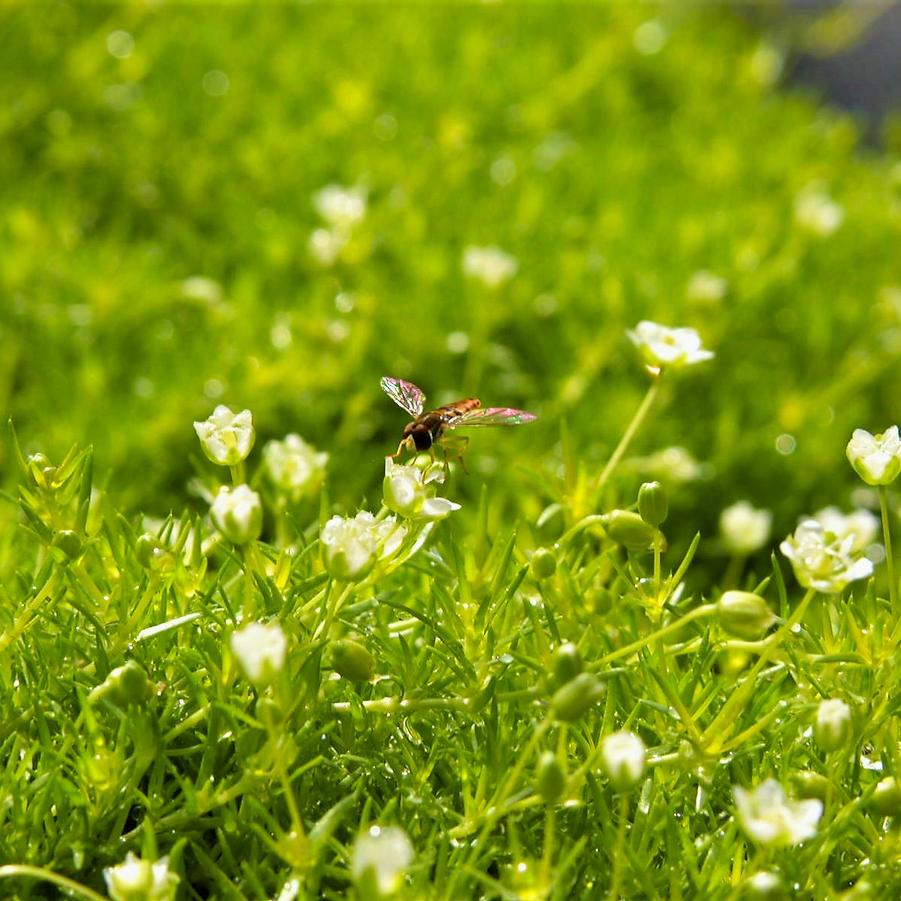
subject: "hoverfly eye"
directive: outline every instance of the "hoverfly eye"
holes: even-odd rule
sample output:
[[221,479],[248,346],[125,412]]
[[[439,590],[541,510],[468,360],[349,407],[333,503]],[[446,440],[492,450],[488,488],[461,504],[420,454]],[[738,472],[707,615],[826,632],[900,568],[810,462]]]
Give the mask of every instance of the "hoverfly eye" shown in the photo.
[[428,429],[420,428],[412,430],[412,436],[417,450],[419,451],[428,450],[432,445],[432,437]]

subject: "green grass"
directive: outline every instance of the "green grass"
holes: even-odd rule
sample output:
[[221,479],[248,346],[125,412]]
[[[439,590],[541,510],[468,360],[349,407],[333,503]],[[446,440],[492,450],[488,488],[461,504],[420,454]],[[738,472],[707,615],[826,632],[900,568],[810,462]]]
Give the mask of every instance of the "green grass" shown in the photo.
[[[132,851],[151,861],[167,854],[183,898],[272,898],[294,877],[303,897],[373,897],[374,887],[350,873],[353,843],[373,824],[403,827],[415,852],[399,894],[412,898],[747,898],[753,873],[773,871],[802,898],[893,898],[901,894],[896,800],[876,784],[898,771],[898,618],[884,564],[841,594],[806,596],[775,547],[803,515],[829,505],[878,507],[843,458],[853,428],[881,431],[898,418],[896,373],[901,347],[899,162],[860,146],[853,121],[764,78],[770,45],[726,9],[447,6],[431,9],[217,6],[5,6],[0,14],[5,50],[0,56],[0,405],[16,426],[0,446],[0,868],[0,895],[55,897],[64,878],[103,895],[103,872]],[[384,373],[415,380],[437,405],[464,395],[536,411],[540,420],[520,429],[473,432],[465,475],[456,466],[440,493],[461,504],[403,565],[348,585],[329,577],[317,536],[329,516],[381,508],[383,456],[396,448],[406,417],[377,388]],[[625,331],[642,319],[696,327],[716,358],[662,380],[647,417],[607,478],[597,484],[649,386]],[[794,848],[755,847],[736,822],[733,789],[770,778],[825,805],[815,836]],[[320,266],[308,252],[316,190],[331,182],[368,188],[368,210],[335,266]],[[258,443],[241,473],[207,463],[191,426],[219,403],[253,411]],[[330,455],[323,489],[292,499],[265,477],[261,447],[293,431]],[[231,633],[250,621],[278,620],[288,640],[287,663],[271,686],[252,687],[230,649]],[[640,483],[661,479],[670,503],[659,554],[623,548],[606,513],[634,508]],[[207,516],[215,489],[236,479],[262,493],[262,538],[239,547],[221,538]],[[716,528],[721,510],[744,497],[774,513],[773,538],[747,560],[727,558]],[[723,589],[757,590],[780,619],[766,638],[730,636],[716,611]],[[631,791],[614,792],[600,752],[603,736],[626,728],[645,741],[649,765]],[[518,259],[516,276],[492,291],[465,277],[460,262],[467,245],[498,245]],[[604,696],[569,715],[554,651],[572,641]],[[811,731],[819,701],[841,697],[854,711],[850,735],[828,753]],[[795,215],[799,196],[821,190],[845,215],[833,234],[816,234]],[[344,679],[333,668],[336,642],[349,636],[372,655],[375,679]],[[703,465],[694,479],[647,463],[652,453],[682,445]],[[566,773],[561,795],[543,794],[536,766],[549,750]],[[116,29],[134,36],[134,49],[120,60],[106,46]],[[700,296],[698,271],[724,279],[721,298]],[[897,526],[897,500],[890,489],[886,520]]]

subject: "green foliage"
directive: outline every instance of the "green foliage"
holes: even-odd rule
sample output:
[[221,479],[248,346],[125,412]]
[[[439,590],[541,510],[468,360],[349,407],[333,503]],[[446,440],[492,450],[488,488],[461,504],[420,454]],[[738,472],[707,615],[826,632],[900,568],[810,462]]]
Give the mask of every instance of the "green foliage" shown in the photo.
[[[810,899],[900,895],[897,776],[900,615],[891,570],[861,582],[860,547],[829,545],[850,588],[822,596],[788,583],[777,559],[726,557],[714,534],[720,510],[742,497],[775,512],[774,536],[786,535],[805,512],[848,501],[856,482],[843,451],[854,427],[883,432],[893,421],[901,317],[897,164],[860,150],[852,122],[772,83],[778,52],[725,10],[450,6],[424,8],[56,5],[3,7],[0,64],[0,395],[18,430],[0,444],[5,490],[0,507],[0,894],[50,898],[47,882],[95,899],[127,852],[167,864],[185,899],[294,897],[388,896],[436,899],[650,897],[735,899],[769,871]],[[384,373],[418,381],[438,405],[467,395],[540,413],[524,428],[474,431],[465,474],[453,463],[446,483],[409,472],[396,483],[460,502],[395,521],[378,502],[385,454],[394,450],[406,419],[377,388]],[[732,789],[770,779],[823,809],[815,835],[791,848],[766,843],[737,815]],[[697,329],[716,358],[650,382],[623,332],[643,318]],[[203,456],[192,426],[220,403],[252,410],[257,442],[249,459],[219,470]],[[318,263],[308,243],[324,222],[312,198],[329,182],[366,189],[366,216],[334,229],[341,250],[334,264]],[[602,738],[620,730],[640,736],[648,756],[636,786],[617,793],[602,768]],[[515,273],[492,288],[462,271],[465,248],[493,244],[516,257]],[[253,486],[236,497],[230,543],[209,519],[210,504],[227,481]],[[812,733],[821,701],[843,699],[853,712],[823,742]],[[393,840],[399,874],[366,867],[359,840]],[[268,625],[265,667],[231,637],[252,622]],[[330,516],[376,510],[335,535],[331,559],[318,538]],[[887,529],[897,522],[893,488],[874,499]]]

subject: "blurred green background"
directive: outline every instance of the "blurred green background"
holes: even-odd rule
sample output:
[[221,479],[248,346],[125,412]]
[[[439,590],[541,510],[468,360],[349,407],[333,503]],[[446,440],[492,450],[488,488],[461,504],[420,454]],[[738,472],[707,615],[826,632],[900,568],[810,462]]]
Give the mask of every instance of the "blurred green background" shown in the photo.
[[[14,419],[23,446],[59,458],[73,442],[96,445],[98,469],[118,503],[156,514],[184,506],[197,443],[191,424],[220,403],[254,411],[259,443],[294,430],[330,454],[330,492],[335,503],[351,508],[377,497],[383,454],[393,451],[406,418],[377,388],[382,373],[412,379],[438,403],[469,394],[541,413],[534,427],[473,435],[470,478],[456,483],[455,496],[473,497],[483,483],[528,517],[560,495],[562,423],[589,472],[600,469],[639,402],[647,382],[623,331],[643,318],[696,327],[718,357],[674,382],[633,448],[638,455],[681,444],[706,465],[703,495],[691,483],[676,495],[672,530],[713,532],[719,509],[743,496],[776,511],[776,535],[791,528],[799,514],[847,500],[855,481],[842,453],[853,427],[880,431],[897,420],[901,331],[901,163],[861,142],[853,120],[782,84],[783,47],[729,8],[477,6],[402,7],[75,5],[0,8],[0,408]],[[309,252],[310,235],[323,225],[312,196],[329,182],[366,188],[369,210],[334,265],[324,266]],[[464,276],[460,260],[468,245],[497,245],[518,259],[518,274],[493,291]],[[3,441],[4,472],[13,475],[9,443]]]

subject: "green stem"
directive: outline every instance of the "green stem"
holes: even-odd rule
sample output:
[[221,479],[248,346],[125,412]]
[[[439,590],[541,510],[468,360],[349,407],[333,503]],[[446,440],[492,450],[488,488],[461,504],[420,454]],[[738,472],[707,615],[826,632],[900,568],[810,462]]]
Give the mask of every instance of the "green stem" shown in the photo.
[[630,422],[618,444],[601,473],[594,487],[594,496],[596,501],[608,479],[619,463],[650,409],[659,390],[660,380],[659,374],[651,384],[641,404]]
[[[809,588],[795,610],[780,628],[771,636],[771,643],[763,648],[754,667],[749,671],[744,680],[728,699],[703,734],[704,750],[714,754],[727,741],[741,709],[747,702],[755,690],[757,677],[772,655],[781,645],[782,640],[802,618],[810,602],[816,594],[814,589]],[[716,747],[713,749],[707,747],[715,735]]]
[[887,487],[883,485],[879,490],[883,537],[885,547],[887,570],[889,582],[889,591],[890,601],[893,613],[897,616],[901,613],[898,606],[897,591],[897,586],[894,568],[894,561],[890,530],[890,522]]
[[613,852],[611,885],[609,896],[610,901],[615,901],[619,898],[623,875],[623,863],[626,829],[628,818],[629,796],[626,792],[619,795],[619,819],[616,840]]
[[43,868],[26,865],[7,865],[0,867],[0,879],[20,877],[31,878],[50,882],[71,893],[93,901],[107,901],[104,897],[91,889],[64,876]]
[[666,626],[623,647],[611,652],[592,663],[588,669],[596,670],[611,662],[621,658],[626,657],[647,646],[662,639],[666,636],[681,629],[685,625],[692,621],[711,615],[716,612],[716,604],[705,604],[693,610]]

